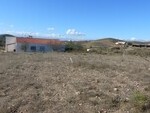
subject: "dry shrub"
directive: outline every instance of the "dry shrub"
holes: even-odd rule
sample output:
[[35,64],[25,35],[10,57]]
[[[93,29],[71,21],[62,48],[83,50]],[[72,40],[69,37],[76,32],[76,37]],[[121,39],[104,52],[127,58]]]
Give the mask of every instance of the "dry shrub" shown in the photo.
[[150,56],[150,50],[146,48],[134,48],[133,50],[127,51],[127,54],[132,55],[141,56],[142,57],[146,57]]
[[112,66],[106,63],[102,62],[97,64],[91,63],[84,61],[80,61],[73,63],[73,66],[76,67],[80,67],[90,69],[100,71],[98,70],[107,69],[115,69],[116,67],[117,66]]
[[113,97],[110,104],[110,107],[119,107],[121,103],[121,98],[118,94],[117,96]]

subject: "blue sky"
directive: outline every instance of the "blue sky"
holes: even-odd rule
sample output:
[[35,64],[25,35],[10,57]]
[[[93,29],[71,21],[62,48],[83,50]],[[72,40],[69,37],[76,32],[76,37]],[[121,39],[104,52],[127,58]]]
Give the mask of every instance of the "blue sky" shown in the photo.
[[98,39],[106,37],[112,37],[129,40],[150,40],[150,0],[0,0],[0,33],[7,33],[21,35],[26,35],[30,34],[35,36],[50,37],[55,37],[65,39],[73,39],[77,40],[88,39]]

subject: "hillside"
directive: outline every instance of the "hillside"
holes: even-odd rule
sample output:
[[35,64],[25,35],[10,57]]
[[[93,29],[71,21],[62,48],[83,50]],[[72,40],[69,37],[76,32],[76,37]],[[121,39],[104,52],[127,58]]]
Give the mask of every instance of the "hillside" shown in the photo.
[[150,42],[149,41],[145,42],[147,41],[143,42],[145,41],[132,41],[122,40],[114,38],[105,38],[101,39],[88,41],[83,41],[77,42],[87,48],[92,48],[90,47],[94,48],[105,47],[107,48],[110,47],[115,47],[118,45],[114,44],[119,41],[124,42],[126,42],[131,45],[134,44],[134,45],[139,44],[147,44],[145,45],[150,44]]
[[101,39],[90,41],[82,44],[84,45],[84,46],[88,48],[93,47],[114,47],[116,42],[120,41],[124,41],[122,40],[121,40],[113,38],[103,38],[105,39]]

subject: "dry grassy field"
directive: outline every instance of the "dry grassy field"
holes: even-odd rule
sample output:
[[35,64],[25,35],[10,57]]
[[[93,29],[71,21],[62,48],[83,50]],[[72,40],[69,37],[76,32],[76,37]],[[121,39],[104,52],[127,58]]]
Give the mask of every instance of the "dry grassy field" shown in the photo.
[[0,113],[149,113],[150,109],[150,57],[144,57],[125,55],[105,55],[85,53],[19,53],[0,53]]

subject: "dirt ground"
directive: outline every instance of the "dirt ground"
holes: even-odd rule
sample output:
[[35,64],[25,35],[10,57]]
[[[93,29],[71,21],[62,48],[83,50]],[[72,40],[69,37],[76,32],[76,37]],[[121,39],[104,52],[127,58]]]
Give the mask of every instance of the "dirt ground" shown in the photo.
[[[150,57],[145,58],[143,57],[124,55],[106,55],[82,53],[17,53],[0,53],[0,113],[136,113],[136,107],[133,103],[132,99],[136,91],[145,95],[150,96]],[[141,112],[149,113],[150,110],[148,106],[145,110],[137,112]]]

